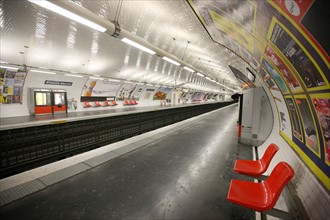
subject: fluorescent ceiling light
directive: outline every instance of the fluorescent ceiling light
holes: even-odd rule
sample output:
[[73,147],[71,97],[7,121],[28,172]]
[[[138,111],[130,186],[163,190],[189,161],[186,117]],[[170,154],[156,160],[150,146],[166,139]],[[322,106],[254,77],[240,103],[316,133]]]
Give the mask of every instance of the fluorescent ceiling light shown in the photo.
[[4,68],[13,70],[17,70],[20,68],[16,67],[2,66],[0,66],[0,68]]
[[27,0],[35,4],[52,11],[66,17],[92,28],[101,32],[105,32],[107,29],[93,22],[82,17],[67,10],[56,5],[45,0]]
[[103,80],[105,79],[101,77],[96,77],[91,76],[88,78],[92,79]]
[[112,79],[108,79],[108,81],[115,82],[120,82],[120,80]]
[[161,58],[169,62],[178,66],[181,64],[177,62],[165,56]]
[[210,80],[211,80],[209,77],[205,77],[205,79]]
[[71,74],[66,74],[64,75],[74,77],[78,77],[82,78],[84,76]]
[[0,63],[4,64],[8,64],[8,62],[2,61],[0,61]]
[[57,74],[54,72],[45,71],[35,70],[30,70],[30,72],[42,73],[47,74]]
[[189,71],[190,72],[196,72],[194,70],[188,67],[184,66],[183,68]]
[[130,45],[142,50],[151,54],[156,54],[156,52],[141,45],[133,41],[126,38],[122,38],[124,39],[120,40]]
[[204,75],[198,72],[197,71],[197,75],[203,77],[204,77]]

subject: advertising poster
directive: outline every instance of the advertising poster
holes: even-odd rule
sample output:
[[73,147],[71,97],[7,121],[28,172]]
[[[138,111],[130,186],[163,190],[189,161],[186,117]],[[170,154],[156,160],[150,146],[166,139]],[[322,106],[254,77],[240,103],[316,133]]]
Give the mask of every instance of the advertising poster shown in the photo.
[[297,42],[289,31],[285,30],[286,28],[279,24],[277,20],[273,18],[273,24],[274,26],[271,32],[270,37],[271,42],[276,46],[289,61],[296,70],[305,84],[306,88],[313,88],[320,87],[324,88],[326,86],[326,82],[321,73],[315,65],[315,61],[313,61],[311,57],[307,54],[305,49],[299,44]]
[[283,12],[284,12],[294,21],[299,24],[300,22],[300,21],[305,14],[309,7],[312,5],[313,1],[313,0],[306,1],[286,0],[287,1],[279,0],[274,0],[273,3],[279,6]]
[[192,95],[191,100],[193,102],[197,102],[202,101],[204,97],[204,93],[200,92],[196,92]]
[[[195,11],[204,25],[206,29],[211,36],[213,40],[226,46],[232,49],[240,54],[239,47],[237,44],[235,46],[235,41],[252,53],[253,45],[253,38],[251,34],[254,32],[255,24],[255,20],[256,6],[250,1],[239,2],[231,1],[213,1],[215,2],[203,1],[189,0],[188,2]],[[238,3],[241,9],[239,13],[232,13],[238,7]]]
[[[268,88],[273,89],[277,89],[278,91],[278,88],[274,81],[273,82],[273,78],[266,72],[264,68],[261,67],[258,72],[262,80],[265,82],[268,87]],[[287,87],[283,87],[284,91],[289,91],[284,89]],[[269,67],[271,67],[269,63],[267,62]],[[284,82],[283,83],[284,85]]]
[[305,142],[306,146],[310,148],[316,155],[320,157],[320,150],[318,138],[318,132],[316,128],[314,119],[309,105],[307,99],[302,96],[296,96],[295,98],[297,106],[299,110],[302,120],[304,134],[305,138]]
[[165,87],[161,87],[157,89],[153,97],[153,100],[166,100],[167,95],[172,91],[172,88]]
[[154,93],[156,89],[157,88],[148,86],[145,91],[144,98],[145,99],[151,99],[153,93]]
[[208,93],[204,94],[202,101],[203,99],[203,101],[207,101],[209,99],[211,99],[209,98],[213,95],[211,94]]
[[301,88],[296,78],[291,72],[278,55],[267,45],[264,53],[265,55],[277,69],[292,91],[301,90]]
[[103,97],[115,97],[119,88],[120,88],[121,84],[120,82],[111,81],[103,80],[102,80],[88,79],[83,88],[81,96],[84,97],[94,96]]
[[125,83],[120,86],[122,87],[120,87],[116,97],[117,97],[117,100],[121,100],[132,99],[132,94],[135,89],[137,85],[132,83]]
[[[329,56],[330,46],[328,27],[329,7],[325,7],[324,1],[318,0],[270,0],[260,1],[254,0],[248,1],[226,0],[218,1],[188,0],[189,4],[210,36],[212,40],[228,48],[250,64],[261,77],[270,89],[276,104],[281,122],[281,128],[280,133],[287,143],[291,145],[296,152],[302,155],[302,160],[323,183],[325,183],[325,177],[330,177],[323,160],[323,144],[319,150],[317,146],[327,142],[329,136],[325,129],[325,116],[315,108],[316,99],[312,104],[312,98],[322,98],[321,94],[329,94],[330,83],[330,60]],[[319,140],[314,140],[313,130],[319,133]],[[303,107],[308,110],[300,111]],[[322,157],[319,159],[320,151]],[[316,165],[319,170],[314,169]],[[283,111],[287,107],[287,112]],[[291,136],[289,131],[291,126]],[[328,150],[324,153],[328,155]]]
[[325,154],[325,163],[329,165],[330,165],[330,95],[324,94],[319,94],[317,95],[311,95],[313,104],[315,110],[320,123],[324,146],[323,147]]
[[[262,58],[262,63],[265,68],[268,72],[273,78],[277,84],[279,88],[284,94],[289,92],[289,91],[286,85],[279,74],[277,72],[270,64],[265,58],[263,60]],[[270,80],[271,80],[270,77],[266,78],[267,77],[263,77],[263,79]],[[268,84],[270,84],[266,82],[268,81],[265,82]]]
[[185,100],[187,103],[190,99],[191,101],[192,95],[193,97],[194,92],[190,91],[186,94],[185,99]]
[[[328,7],[324,7],[323,1],[313,0],[306,0],[302,1],[290,0],[282,1],[284,0],[276,0],[274,1],[269,1],[269,5],[270,4],[279,11],[289,20],[299,26],[304,33],[309,37],[307,37],[318,49],[320,54],[325,57],[325,59],[329,60],[329,55],[324,51],[329,51],[330,46],[328,38],[323,33],[323,28],[319,28],[320,21],[327,21],[328,12]],[[313,36],[317,36],[316,40]]]
[[[289,114],[284,100],[282,95],[280,94],[276,94],[274,97],[274,99],[276,103],[279,119],[280,127],[280,133],[281,135],[284,134],[291,139],[292,139],[292,133],[291,122]],[[278,93],[280,93],[279,91]]]
[[290,97],[285,97],[285,99],[287,103],[288,108],[290,116],[291,116],[292,125],[293,135],[302,142],[303,142],[303,137],[301,128],[301,124],[299,118],[298,113],[296,109],[295,104],[292,98]]
[[132,94],[131,98],[135,100],[139,100],[142,92],[145,86],[143,85],[137,85],[135,88],[135,89]]
[[22,104],[23,94],[23,88],[26,76],[26,72],[23,72],[19,71],[19,72],[11,70],[7,70],[3,68],[0,68],[0,103],[3,104]]

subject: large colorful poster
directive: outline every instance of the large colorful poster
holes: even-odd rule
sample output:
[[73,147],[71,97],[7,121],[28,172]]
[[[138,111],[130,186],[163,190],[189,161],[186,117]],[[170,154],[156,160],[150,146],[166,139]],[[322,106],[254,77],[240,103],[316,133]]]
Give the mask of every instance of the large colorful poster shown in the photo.
[[143,85],[137,85],[135,88],[135,89],[132,94],[131,98],[135,100],[139,100],[142,92],[145,86]]
[[325,154],[325,160],[326,164],[330,165],[330,94],[320,94],[316,95],[311,95],[315,111],[316,111],[318,119],[320,122],[321,129],[323,141],[323,147]]
[[297,96],[297,98],[295,98],[302,120],[305,142],[306,146],[310,148],[314,153],[320,157],[320,150],[318,136],[318,132],[316,128],[314,118],[311,111],[310,107],[306,98],[302,96]]
[[[279,74],[277,72],[269,63],[264,57],[262,60],[262,64],[263,64],[265,68],[273,78],[282,92],[283,93],[288,93],[289,91],[286,85]],[[268,80],[266,82],[268,85]],[[270,79],[269,76],[268,79]],[[265,78],[264,76],[263,78]]]
[[[253,48],[253,39],[251,35],[254,31],[255,27],[255,20],[256,6],[250,1],[231,2],[227,1],[203,1],[189,0],[189,2],[196,12],[197,11],[200,18],[207,30],[214,40],[232,49],[236,52],[240,53],[241,48],[244,48],[245,53],[251,52]],[[238,4],[241,9],[239,13],[231,13],[237,8]],[[246,56],[250,56],[247,53]]]
[[123,100],[130,99],[132,98],[132,94],[135,89],[137,86],[137,84],[129,83],[123,83],[119,89],[117,96],[117,100]]
[[156,88],[157,87],[152,87],[148,86],[145,91],[143,99],[151,99],[153,93],[155,92]]
[[172,91],[172,88],[165,87],[161,87],[159,88],[158,88],[153,97],[153,100],[165,100],[170,92]]
[[19,71],[19,72],[2,68],[0,68],[0,103],[3,104],[22,104],[23,96],[23,88],[26,76],[26,72]]
[[323,75],[317,64],[315,62],[308,54],[306,50],[295,38],[292,33],[291,33],[282,25],[274,18],[272,24],[274,26],[272,31],[269,37],[271,41],[282,53],[289,61],[296,70],[300,76],[304,83],[307,88],[312,88],[317,87],[326,86],[326,80],[321,76]]
[[277,69],[285,81],[292,91],[302,90],[301,89],[301,88],[296,77],[293,74],[278,55],[267,45],[264,53],[272,63]]
[[292,98],[288,97],[285,98],[285,99],[287,103],[289,112],[291,117],[292,125],[293,132],[294,136],[302,142],[303,141],[303,137],[300,120],[297,112],[295,104]]
[[119,88],[120,88],[121,84],[120,82],[114,81],[103,80],[89,79],[85,84],[83,88],[81,96],[84,97],[88,97],[92,96],[97,97],[115,97]]
[[205,93],[200,92],[196,92],[192,95],[191,100],[193,102],[198,102],[203,100],[204,94]]
[[[251,65],[261,77],[270,89],[275,101],[279,113],[281,128],[280,134],[319,178],[325,184],[329,177],[329,153],[326,144],[329,139],[324,110],[320,110],[320,104],[314,105],[319,101],[325,104],[324,95],[330,93],[330,65],[329,50],[330,46],[329,35],[327,31],[328,8],[324,1],[312,0],[299,1],[295,0],[270,0],[260,1],[256,0],[242,1],[234,1],[228,0],[218,1],[188,0],[188,2],[213,40],[234,52]],[[287,128],[287,122],[291,121],[292,136]],[[279,91],[284,95],[285,99],[278,95]],[[286,107],[288,112],[283,111]],[[289,114],[290,120],[287,120]]]

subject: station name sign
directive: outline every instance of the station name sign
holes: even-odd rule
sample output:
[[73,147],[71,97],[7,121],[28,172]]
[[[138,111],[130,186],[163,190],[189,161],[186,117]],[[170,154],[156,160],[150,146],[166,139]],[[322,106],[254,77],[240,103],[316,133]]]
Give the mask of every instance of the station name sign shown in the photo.
[[55,85],[68,86],[72,86],[73,82],[58,81],[50,80],[45,80],[45,84],[51,85]]

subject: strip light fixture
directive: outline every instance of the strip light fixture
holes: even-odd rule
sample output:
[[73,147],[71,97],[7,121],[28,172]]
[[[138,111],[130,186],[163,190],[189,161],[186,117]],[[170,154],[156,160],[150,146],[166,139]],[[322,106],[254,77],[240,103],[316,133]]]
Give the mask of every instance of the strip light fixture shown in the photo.
[[196,72],[194,70],[188,67],[184,66],[183,68],[189,71],[190,72]]
[[53,72],[46,71],[34,70],[30,70],[30,72],[42,73],[47,74],[53,74],[53,75],[57,73]]
[[155,53],[156,55],[156,52],[139,44],[133,41],[126,38],[122,38],[124,39],[120,40],[128,44],[144,51],[154,55]]
[[104,78],[100,77],[95,77],[91,76],[88,78],[93,79],[100,80],[104,80]]
[[204,77],[204,75],[198,72],[197,71],[197,75],[203,77]]
[[210,80],[212,79],[208,77],[204,77],[206,78],[205,79]]
[[105,32],[107,30],[106,28],[99,25],[76,14],[73,13],[54,4],[45,0],[27,0],[35,4],[52,11],[68,18],[78,22],[89,27],[101,32]]
[[177,62],[165,56],[161,58],[169,62],[178,66],[181,64]]
[[66,76],[77,77],[83,78],[84,77],[80,75],[70,74],[65,74]]
[[1,64],[0,68],[2,68],[14,70],[18,70],[20,68],[16,67],[3,66]]

